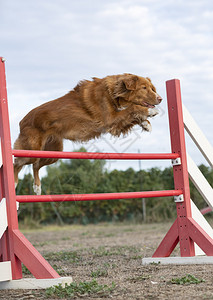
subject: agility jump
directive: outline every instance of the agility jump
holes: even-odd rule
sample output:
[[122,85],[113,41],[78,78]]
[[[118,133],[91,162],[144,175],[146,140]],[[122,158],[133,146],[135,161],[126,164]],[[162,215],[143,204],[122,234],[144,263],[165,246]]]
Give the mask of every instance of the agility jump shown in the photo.
[[[10,132],[7,97],[4,59],[0,57],[0,131],[1,143],[2,163],[0,171],[0,242],[0,288],[9,288],[10,284],[22,278],[22,270],[21,263],[23,263],[36,279],[46,279],[48,283],[46,286],[56,284],[55,281],[51,283],[51,280],[63,280],[58,274],[32,245],[19,230],[17,212],[17,203],[62,201],[84,201],[154,197],[174,196],[177,212],[177,218],[151,258],[144,259],[143,263],[149,263],[150,261],[161,260],[170,256],[177,244],[179,243],[181,257],[178,259],[181,264],[186,258],[191,263],[213,263],[213,237],[212,232],[202,219],[201,213],[198,218],[193,216],[194,212],[194,207],[191,203],[190,197],[189,180],[187,165],[187,158],[184,133],[184,126],[181,97],[180,83],[177,79],[166,81],[169,120],[171,144],[171,153],[142,154],[106,153],[79,153],[42,151],[18,150],[12,150]],[[43,157],[82,159],[139,159],[143,160],[148,159],[167,159],[172,160],[175,188],[174,190],[139,192],[117,193],[90,194],[70,195],[38,195],[16,196],[15,189],[13,166],[13,156],[18,157]],[[213,207],[213,198],[209,198],[212,194],[212,189],[205,183],[208,193],[198,184],[198,188],[203,192],[204,198],[210,207]],[[199,258],[195,256],[196,252],[195,247],[195,242],[207,256],[199,262]],[[191,177],[196,181],[196,177],[190,164]],[[210,162],[211,158],[206,150],[204,151]]]

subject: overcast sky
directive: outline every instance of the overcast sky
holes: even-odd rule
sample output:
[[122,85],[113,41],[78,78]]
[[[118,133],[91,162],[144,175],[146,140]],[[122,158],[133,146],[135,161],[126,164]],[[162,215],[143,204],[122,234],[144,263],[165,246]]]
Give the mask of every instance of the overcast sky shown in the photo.
[[[212,114],[213,108],[212,90],[213,82],[213,0],[207,0],[146,0],[103,1],[99,0],[44,0],[9,0],[5,1],[0,0],[0,56],[6,57],[6,63],[8,94],[12,141],[18,136],[18,123],[29,110],[45,102],[61,96],[70,90],[82,79],[89,79],[93,76],[100,77],[127,72],[150,77],[164,100],[161,105],[161,113],[151,121],[153,128],[152,133],[141,132],[140,128],[136,127],[132,134],[124,139],[113,139],[108,135],[97,141],[92,141],[84,145],[89,151],[122,152],[170,152],[165,84],[166,80],[176,78],[181,80],[183,102],[199,125],[208,139],[212,144],[213,138]],[[131,166],[138,169],[138,162],[115,161],[107,163],[107,167],[111,169],[116,168],[125,169]],[[187,149],[197,164],[206,162],[187,137]],[[141,166],[145,168],[169,166],[170,163],[143,161]],[[66,142],[64,147],[67,151],[80,148],[80,144]]]

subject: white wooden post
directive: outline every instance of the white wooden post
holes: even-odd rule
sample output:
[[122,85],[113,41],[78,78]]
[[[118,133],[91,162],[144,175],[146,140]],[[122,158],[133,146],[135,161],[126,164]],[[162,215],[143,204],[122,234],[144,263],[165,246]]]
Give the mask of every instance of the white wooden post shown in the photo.
[[210,165],[213,169],[213,149],[211,145],[193,118],[189,112],[183,104],[183,114],[184,126],[186,130],[199,149]]
[[[197,207],[191,199],[192,216],[192,217],[205,231],[212,239],[213,237],[213,229],[210,225]],[[195,245],[195,255],[205,255],[205,254],[196,243]]]
[[187,159],[188,171],[190,178],[197,189],[206,202],[212,209],[213,211],[213,190],[212,188],[201,172],[192,159],[188,153],[187,155]]
[[6,200],[7,199],[3,198],[0,203],[0,240],[5,231],[8,225],[7,220],[6,204]]
[[0,265],[0,282],[5,281],[12,280],[11,264],[11,262],[9,261],[4,261],[6,262],[1,262]]

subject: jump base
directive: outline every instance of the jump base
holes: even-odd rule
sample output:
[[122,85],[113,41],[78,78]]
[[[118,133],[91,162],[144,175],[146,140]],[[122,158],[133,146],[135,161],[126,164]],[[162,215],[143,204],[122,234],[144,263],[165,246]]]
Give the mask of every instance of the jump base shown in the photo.
[[63,287],[65,287],[65,284],[69,284],[73,282],[73,281],[72,277],[59,277],[61,278],[45,279],[25,278],[24,279],[16,280],[12,280],[8,281],[0,282],[0,290],[13,289],[45,289],[49,287],[56,286],[54,285],[62,284]]
[[192,257],[156,257],[144,258],[142,259],[142,263],[143,265],[154,264],[169,265],[167,264],[180,265],[188,265],[195,264],[193,265],[204,264],[213,264],[213,256],[196,256]]

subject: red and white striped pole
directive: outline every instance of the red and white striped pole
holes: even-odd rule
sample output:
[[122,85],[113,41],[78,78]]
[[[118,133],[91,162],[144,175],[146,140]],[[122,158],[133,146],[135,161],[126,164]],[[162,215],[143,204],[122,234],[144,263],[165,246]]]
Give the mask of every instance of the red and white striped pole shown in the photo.
[[196,242],[201,249],[209,256],[213,256],[213,240],[192,218],[189,182],[187,164],[183,117],[180,85],[180,81],[177,79],[166,81],[168,108],[172,154],[173,153],[180,155],[180,161],[173,165],[174,181],[175,189],[184,191],[180,198],[178,197],[176,202],[177,218],[176,220],[155,252],[153,257],[169,257],[179,241],[180,244],[180,249],[181,257],[188,257],[195,256],[194,242]]
[[2,197],[6,199],[7,216],[8,226],[3,238],[2,241],[4,241],[4,249],[2,254],[3,260],[11,261],[12,273],[13,279],[17,279],[22,278],[22,273],[21,262],[19,258],[15,255],[14,247],[14,237],[13,232],[18,229],[18,222],[16,200],[12,157],[12,152],[10,132],[9,117],[8,111],[7,94],[6,85],[5,66],[4,59],[0,57],[0,135],[1,139],[2,159],[3,165],[1,168],[1,185]]
[[8,227],[0,242],[0,257],[2,261],[11,261],[12,275],[12,279],[18,279],[22,278],[22,271],[21,262],[23,262],[30,272],[37,278],[57,278],[61,277],[57,273],[41,255],[31,244],[18,229],[18,222],[15,190],[11,142],[10,131],[6,85],[5,66],[4,59],[0,56],[0,131],[2,155],[2,160],[3,164],[0,170],[1,178],[0,182],[1,196],[6,199],[7,215]]

